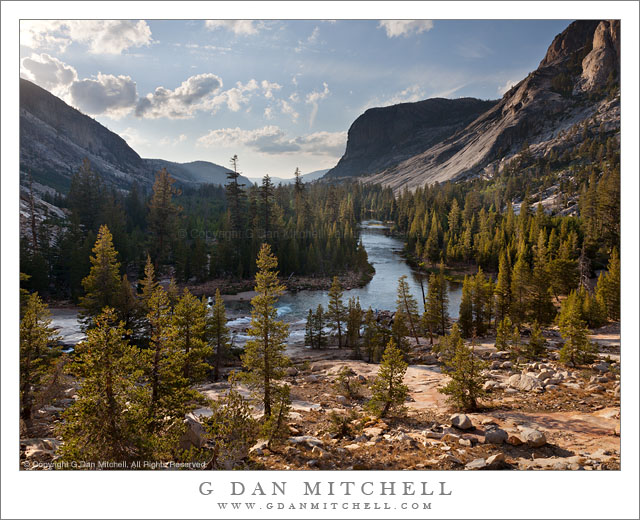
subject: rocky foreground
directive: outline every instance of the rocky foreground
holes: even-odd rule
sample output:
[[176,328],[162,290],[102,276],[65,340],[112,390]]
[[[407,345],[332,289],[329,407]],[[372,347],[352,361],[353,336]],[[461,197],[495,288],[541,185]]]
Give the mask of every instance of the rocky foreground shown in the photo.
[[[270,450],[260,441],[252,449],[246,469],[316,469],[329,470],[352,469],[420,469],[457,470],[490,469],[599,470],[620,468],[620,401],[619,328],[617,324],[596,331],[591,339],[600,347],[599,360],[589,367],[571,368],[558,363],[554,331],[548,331],[549,357],[540,361],[516,363],[508,359],[508,353],[495,351],[490,337],[478,346],[477,353],[491,363],[486,384],[487,395],[477,413],[460,414],[449,408],[446,397],[437,390],[448,381],[424,339],[416,350],[420,364],[409,365],[404,381],[410,389],[404,412],[384,419],[371,418],[363,409],[368,397],[368,387],[377,373],[378,365],[350,359],[351,352],[346,349],[309,350],[300,343],[289,345],[288,352],[293,362],[287,373],[287,381],[291,386],[292,407],[289,424],[290,437],[282,444]],[[61,412],[74,399],[75,383],[65,390],[67,396],[38,411],[33,431],[38,432],[38,438],[24,438],[21,442],[22,467],[38,467],[37,463],[54,460],[61,441],[51,434]],[[185,447],[204,445],[199,418],[210,411],[201,407],[187,417],[188,431],[183,440]],[[198,389],[207,397],[216,399],[226,392],[229,384],[223,382],[200,385]],[[335,390],[338,374],[345,366],[350,369],[353,391],[349,394]],[[240,387],[240,391],[248,397],[248,389]]]

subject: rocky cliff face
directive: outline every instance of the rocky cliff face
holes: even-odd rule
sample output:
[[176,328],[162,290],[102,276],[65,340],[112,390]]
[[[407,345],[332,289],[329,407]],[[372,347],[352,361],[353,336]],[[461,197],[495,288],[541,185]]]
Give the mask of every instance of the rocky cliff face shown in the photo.
[[356,119],[349,129],[346,152],[337,165],[327,173],[326,178],[358,176],[380,172],[426,150],[431,146],[449,137],[494,105],[497,101],[483,101],[472,98],[450,99],[435,98],[413,103],[405,103],[387,107],[370,109]]
[[[118,188],[126,189],[134,182],[151,188],[156,172],[164,166],[180,183],[203,183],[226,184],[226,173],[230,169],[205,161],[197,161],[183,164],[157,159],[143,159],[119,136],[42,88],[24,79],[20,79],[20,170],[23,175],[30,173],[38,191],[47,191],[51,188],[61,192],[67,191],[72,173],[76,172],[85,157],[89,159],[93,168],[100,173],[105,182]],[[241,178],[247,184],[251,183],[245,178]]]
[[[612,89],[618,84],[620,57],[619,21],[576,21],[555,38],[538,68],[506,93],[503,98],[456,133],[452,133],[434,143],[430,141],[423,152],[414,155],[376,174],[365,177],[369,181],[388,185],[396,190],[479,175],[491,175],[499,168],[501,163],[517,154],[524,143],[528,143],[533,154],[544,154],[552,148],[561,149],[568,130],[572,125],[588,120],[595,125],[605,124],[609,130],[619,126],[619,98],[607,99],[605,89]],[[376,161],[383,162],[384,157],[378,157]]]
[[22,173],[30,172],[35,180],[41,184],[63,191],[67,188],[71,174],[81,165],[84,156],[90,160],[94,168],[102,174],[106,182],[122,187],[129,186],[134,179],[144,184],[149,183],[151,179],[140,156],[120,137],[89,117],[71,107],[55,96],[27,80],[20,79],[20,168]]

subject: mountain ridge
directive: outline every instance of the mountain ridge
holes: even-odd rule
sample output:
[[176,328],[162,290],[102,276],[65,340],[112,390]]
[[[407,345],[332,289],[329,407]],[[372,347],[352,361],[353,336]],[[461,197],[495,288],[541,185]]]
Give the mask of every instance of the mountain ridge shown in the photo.
[[480,175],[493,175],[505,161],[515,157],[526,144],[534,154],[546,154],[552,150],[561,151],[565,145],[567,129],[578,122],[591,121],[596,124],[619,127],[619,101],[611,103],[605,96],[618,85],[620,56],[619,21],[575,21],[554,38],[538,68],[504,94],[503,98],[464,127],[418,153],[385,169],[359,178],[366,182],[378,182],[397,191],[433,183],[459,180]]
[[[92,118],[72,107],[53,94],[24,78],[20,78],[20,168],[23,178],[30,174],[37,186],[64,192],[68,189],[71,177],[86,157],[94,168],[108,184],[120,189],[128,189],[134,182],[149,188],[153,184],[155,173],[164,166],[179,183],[190,184],[199,184],[203,183],[222,184],[226,183],[226,174],[231,169],[206,161],[199,160],[186,163],[179,163],[162,159],[143,158],[120,136]],[[241,177],[239,181],[250,184],[246,177]]]

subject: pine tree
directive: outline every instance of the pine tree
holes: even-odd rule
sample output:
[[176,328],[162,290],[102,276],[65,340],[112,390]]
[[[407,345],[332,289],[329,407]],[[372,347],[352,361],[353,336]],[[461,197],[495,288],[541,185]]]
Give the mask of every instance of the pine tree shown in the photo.
[[165,167],[156,174],[155,182],[153,188],[153,194],[149,203],[148,226],[151,234],[150,247],[153,252],[153,257],[154,265],[157,270],[160,263],[164,261],[169,253],[171,239],[176,230],[177,222],[177,218],[182,209],[178,206],[174,205],[172,200],[174,195],[180,195],[180,191],[172,186],[175,181],[169,174]]
[[445,386],[439,389],[439,392],[449,396],[450,402],[455,406],[465,411],[474,411],[478,409],[477,400],[484,395],[483,386],[486,379],[482,372],[486,367],[486,363],[476,357],[473,343],[469,348],[460,337],[456,342],[454,354],[447,372],[451,379]]
[[207,324],[206,335],[213,350],[214,354],[213,358],[214,380],[219,380],[223,362],[227,356],[230,348],[229,335],[229,330],[226,324],[226,311],[222,297],[219,289],[216,289],[214,304],[211,313],[207,319]]
[[542,228],[539,233],[537,244],[535,249],[534,266],[532,271],[530,291],[531,291],[530,299],[531,313],[534,320],[541,324],[548,324],[553,320],[555,313],[555,309],[552,303],[550,290],[551,280],[549,273],[549,264],[546,246],[546,234]]
[[263,244],[258,255],[255,291],[258,293],[252,300],[251,325],[248,332],[252,337],[245,346],[245,352],[242,358],[243,365],[248,371],[242,375],[244,379],[257,396],[262,400],[264,407],[264,416],[267,420],[272,415],[272,406],[281,386],[278,382],[284,377],[284,369],[291,363],[284,352],[286,346],[285,341],[288,336],[288,324],[278,320],[275,304],[285,288],[279,281],[277,275],[277,258],[271,253],[271,247],[267,244]]
[[408,394],[408,387],[402,383],[408,366],[404,361],[402,352],[398,349],[393,340],[390,340],[385,349],[378,373],[371,389],[372,396],[366,407],[379,417],[385,417],[393,407],[401,406],[405,401]]
[[269,243],[273,243],[272,238],[272,228],[274,197],[274,187],[273,183],[268,175],[265,175],[259,190],[260,201],[262,220],[263,232],[264,240]]
[[526,357],[530,359],[536,359],[541,357],[545,355],[546,349],[546,341],[542,333],[541,329],[537,321],[534,322],[530,338],[528,343],[525,347],[523,352]]
[[487,280],[485,277],[481,267],[478,267],[478,271],[471,284],[471,295],[473,311],[473,326],[477,335],[481,335],[485,333],[487,327],[486,323],[487,309],[489,302],[487,286]]
[[376,358],[375,353],[377,349],[377,345],[376,341],[377,337],[377,325],[374,313],[371,307],[369,307],[365,314],[364,319],[363,342],[363,346],[367,353],[367,362],[370,363]]
[[143,459],[149,456],[154,448],[153,436],[148,434],[148,423],[147,406],[150,398],[148,386],[141,384],[143,373],[140,352],[125,339],[127,332],[117,318],[115,311],[107,307],[95,320],[95,327],[87,331],[87,340],[77,345],[71,372],[82,381],[77,398],[64,414],[64,420],[59,430],[64,442],[60,450],[63,460],[80,460],[89,462],[108,461],[131,461]]
[[353,297],[348,299],[346,325],[346,345],[356,351],[356,357],[359,357],[359,344],[360,328],[362,324],[362,319],[363,315],[359,300],[359,298]]
[[332,331],[337,332],[338,338],[338,347],[342,348],[342,330],[346,317],[346,310],[343,304],[342,299],[343,291],[340,283],[337,277],[333,277],[333,281],[328,293],[329,299],[327,314]]
[[503,249],[500,255],[499,266],[499,271],[497,281],[495,288],[496,304],[496,321],[501,322],[509,314],[510,310],[511,289],[510,274],[510,268],[506,253]]
[[316,338],[314,332],[314,314],[312,309],[309,309],[307,316],[305,327],[305,345],[309,346],[312,348],[317,348]]
[[189,389],[189,381],[184,376],[186,354],[176,339],[176,333],[173,327],[168,296],[162,287],[157,287],[147,303],[148,309],[147,318],[149,329],[149,348],[147,352],[148,360],[146,367],[151,389],[151,398],[149,408],[150,426],[152,430],[164,429],[168,438],[169,434],[167,430],[176,435],[182,427],[182,421],[185,414],[190,410],[189,404],[195,397],[194,392]]
[[511,304],[510,315],[513,322],[518,325],[526,321],[527,317],[527,310],[529,307],[529,290],[530,270],[524,258],[524,255],[520,254],[512,271],[511,290]]
[[621,299],[620,292],[620,259],[617,249],[613,249],[607,268],[607,272],[600,275],[597,286],[596,293],[603,303],[606,309],[606,316],[613,320],[620,320]]
[[36,292],[27,296],[23,296],[24,302],[20,324],[20,418],[29,424],[31,419],[35,393],[51,367],[52,362],[59,353],[59,349],[55,345],[58,339],[56,330],[50,326],[52,322],[48,308]]
[[116,299],[116,311],[118,320],[122,322],[125,329],[131,331],[131,337],[137,337],[140,326],[140,306],[133,288],[125,273],[121,280],[121,286],[120,291]]
[[209,441],[214,447],[210,452],[211,457],[207,465],[207,469],[231,470],[244,468],[243,462],[247,459],[251,446],[255,443],[258,433],[258,425],[252,414],[252,409],[236,388],[236,376],[232,373],[229,379],[230,387],[227,393],[219,399],[210,401],[209,406],[212,411],[211,416],[203,418],[202,422]]
[[314,336],[316,343],[316,348],[323,348],[327,346],[327,335],[324,329],[325,327],[325,313],[323,308],[321,304],[319,304],[313,317],[313,326]]
[[90,258],[91,268],[89,274],[81,281],[86,294],[80,300],[80,304],[83,308],[82,317],[84,324],[90,326],[93,318],[101,312],[103,308],[108,306],[113,307],[117,305],[117,300],[121,290],[121,281],[119,273],[120,264],[117,260],[117,253],[113,246],[112,237],[107,226],[100,226],[96,242],[92,251],[94,255]]
[[445,366],[450,366],[451,363],[455,355],[456,350],[460,342],[465,343],[462,338],[460,329],[457,323],[454,323],[452,327],[449,335],[442,337],[437,345],[433,349],[434,353],[438,354],[440,359]]
[[407,276],[405,274],[399,278],[398,282],[396,306],[397,306],[397,313],[400,312],[402,317],[406,320],[411,334],[415,339],[417,345],[420,345],[418,334],[419,315],[417,302],[411,293],[407,280]]
[[591,363],[595,359],[596,349],[588,338],[589,331],[586,324],[580,317],[580,310],[574,301],[561,314],[558,321],[560,333],[565,342],[560,351],[560,361],[567,364],[574,366]]
[[473,334],[473,312],[472,289],[472,279],[467,276],[465,276],[463,283],[461,300],[459,312],[459,318],[458,323],[460,327],[462,336],[469,337]]
[[505,351],[509,350],[510,345],[510,341],[512,336],[513,325],[509,317],[510,316],[505,316],[504,319],[499,322],[497,329],[495,346],[498,351]]
[[192,294],[185,288],[182,296],[176,304],[172,317],[172,333],[176,348],[180,349],[184,354],[183,377],[190,382],[200,382],[206,375],[209,368],[206,360],[211,353],[211,348],[207,343],[205,338],[208,308],[205,300],[200,300]]

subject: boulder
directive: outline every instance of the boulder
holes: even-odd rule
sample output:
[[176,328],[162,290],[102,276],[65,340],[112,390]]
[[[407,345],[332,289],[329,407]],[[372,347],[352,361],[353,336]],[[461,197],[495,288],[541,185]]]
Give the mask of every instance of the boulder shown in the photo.
[[514,446],[518,446],[523,444],[523,440],[517,435],[512,434],[508,436],[507,443]]
[[499,428],[491,428],[486,430],[485,437],[485,442],[498,445],[505,443],[509,437],[506,431]]
[[594,365],[593,366],[594,369],[600,372],[606,373],[610,370],[610,366],[609,364],[604,362],[601,362]]
[[286,375],[289,376],[294,376],[298,375],[299,372],[297,368],[292,366],[286,369]]
[[509,378],[508,383],[510,387],[522,391],[531,391],[543,388],[541,383],[538,379],[527,374],[522,375],[520,374],[514,374]]
[[488,457],[486,461],[487,465],[492,466],[496,466],[500,465],[505,462],[505,457],[503,453],[498,453]]
[[487,467],[487,462],[482,458],[478,458],[470,462],[465,465],[465,469],[474,470],[482,469],[486,467]]
[[378,427],[368,427],[370,428],[366,428],[363,430],[363,434],[370,438],[372,437],[376,437],[382,435],[384,431],[382,428]]
[[522,439],[528,446],[533,447],[540,447],[545,445],[547,441],[545,435],[541,432],[533,428],[521,427],[520,432]]
[[323,441],[316,437],[310,436],[296,436],[288,438],[288,442],[292,444],[305,445],[311,448],[318,446],[322,447],[324,445]]
[[473,425],[470,418],[464,414],[453,414],[450,419],[451,425],[457,428],[464,430],[471,429]]
[[206,431],[198,419],[194,414],[190,413],[185,416],[184,422],[187,427],[185,431],[180,439],[179,444],[180,448],[186,450],[190,449],[191,447],[202,448],[206,441]]

